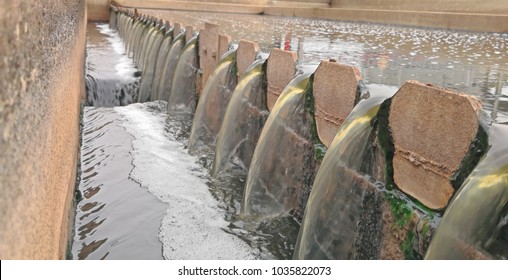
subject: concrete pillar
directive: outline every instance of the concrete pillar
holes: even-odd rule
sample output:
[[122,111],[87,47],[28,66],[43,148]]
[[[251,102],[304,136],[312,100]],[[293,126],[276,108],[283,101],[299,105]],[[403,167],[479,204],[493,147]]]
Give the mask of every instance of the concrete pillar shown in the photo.
[[446,207],[454,192],[451,181],[456,172],[461,168],[461,164],[467,154],[478,131],[479,126],[478,113],[481,109],[480,102],[474,97],[414,81],[409,81],[402,86],[392,99],[389,117],[389,127],[392,134],[395,151],[393,161],[394,182],[404,192],[417,199],[431,209],[441,209]]
[[219,58],[219,26],[215,24],[205,23],[205,28],[200,31],[199,45],[200,68],[202,71],[202,89],[206,84],[208,78],[213,71],[217,62]]
[[243,76],[246,70],[254,61],[259,50],[259,47],[257,43],[241,39],[239,43],[237,53],[237,61],[238,77],[239,81]]
[[340,127],[350,113],[357,102],[358,92],[358,82],[362,79],[359,70],[355,67],[345,65],[330,61],[322,61],[314,74],[313,92],[314,98],[315,114],[318,136],[325,146],[329,147]]
[[294,79],[297,56],[296,52],[290,51],[286,51],[279,49],[273,49],[270,54],[267,65],[267,101],[268,109],[271,111],[277,100],[279,96],[292,79]]

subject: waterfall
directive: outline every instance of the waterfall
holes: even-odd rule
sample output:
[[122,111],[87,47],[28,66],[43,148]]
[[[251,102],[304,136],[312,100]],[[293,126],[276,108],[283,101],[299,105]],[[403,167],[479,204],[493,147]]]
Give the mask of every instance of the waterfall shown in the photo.
[[489,138],[490,149],[461,187],[446,210],[444,215],[427,251],[426,259],[479,259],[490,258],[489,254],[495,258],[504,259],[508,258],[508,149],[506,142],[508,131],[506,125],[495,124],[491,127]]
[[[304,106],[304,101],[310,75],[305,74],[297,77],[286,87],[275,104],[263,128],[252,159],[244,192],[242,211],[243,216],[275,216],[289,212],[299,210],[301,200],[305,194],[306,177],[313,177],[306,172],[313,173],[315,169],[314,152],[314,144],[311,140],[309,125]],[[310,155],[313,159],[306,158]]]
[[359,206],[363,201],[364,192],[362,188],[358,186],[358,177],[362,176],[356,172],[362,165],[366,148],[369,142],[369,137],[373,129],[373,122],[380,107],[386,96],[381,96],[360,101],[339,130],[324,158],[316,177],[307,205],[299,234],[294,256],[295,259],[345,259],[350,258],[356,235],[355,229],[360,215]]
[[[160,82],[162,78],[163,71],[165,67],[165,62],[169,53],[170,47],[173,41],[173,30],[171,27],[164,35],[157,57],[151,91],[152,95],[152,100],[162,100],[159,90]],[[167,102],[167,99],[163,100]]]
[[219,132],[225,112],[232,94],[237,84],[236,61],[236,50],[232,50],[225,54],[219,61],[214,71],[210,76],[199,99],[195,114],[189,141],[189,152],[194,153],[207,150],[210,151],[212,150],[205,147],[213,147],[215,144],[216,137]]
[[139,90],[138,101],[141,102],[146,102],[154,99],[152,95],[154,94],[152,91],[152,85],[154,81],[155,75],[155,68],[158,57],[159,51],[165,31],[165,27],[164,26],[160,28],[156,27],[156,31],[152,34],[153,38],[151,43],[147,48],[147,54],[145,58],[141,81],[140,92]]
[[180,32],[175,38],[170,47],[167,55],[163,63],[162,72],[160,76],[159,83],[156,94],[155,95],[161,100],[168,101],[169,95],[171,91],[173,78],[176,72],[176,66],[177,64],[185,44],[185,34]]
[[262,129],[269,114],[266,103],[266,60],[258,60],[251,65],[244,77],[238,84],[233,93],[225,114],[223,122],[217,138],[217,143],[215,153],[215,159],[213,164],[212,173],[215,177],[218,173],[228,169],[228,164],[233,164],[238,166],[246,172],[248,171],[252,157]]

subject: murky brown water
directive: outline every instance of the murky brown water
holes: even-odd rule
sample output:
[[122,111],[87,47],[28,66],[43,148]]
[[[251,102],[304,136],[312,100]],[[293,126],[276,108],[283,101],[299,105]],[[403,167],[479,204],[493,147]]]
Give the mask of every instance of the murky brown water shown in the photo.
[[301,66],[316,65],[323,59],[335,58],[340,62],[359,67],[367,84],[380,84],[400,87],[407,80],[415,80],[461,91],[477,96],[484,102],[484,108],[499,122],[508,122],[508,34],[462,32],[433,29],[334,21],[270,16],[152,10],[140,10],[140,12],[199,28],[203,27],[205,21],[221,25],[221,32],[231,36],[233,43],[238,43],[239,39],[244,39],[258,42],[262,51],[267,52],[274,47],[291,49],[298,52]]

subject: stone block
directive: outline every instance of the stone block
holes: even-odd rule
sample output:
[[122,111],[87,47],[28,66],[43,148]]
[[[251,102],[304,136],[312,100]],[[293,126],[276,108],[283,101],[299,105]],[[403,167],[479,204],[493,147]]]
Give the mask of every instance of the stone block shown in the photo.
[[213,71],[215,67],[216,63],[219,58],[219,26],[214,24],[209,23],[205,23],[205,29],[200,31],[199,46],[200,68],[203,72],[202,81],[202,87],[204,88],[208,79],[208,78]]
[[470,146],[478,131],[479,126],[478,113],[481,108],[480,102],[474,97],[414,81],[407,81],[399,90],[392,99],[389,117],[389,127],[392,133],[393,141],[395,149],[393,163],[395,184],[403,191],[418,200],[431,209],[441,209],[445,207],[453,194],[452,178],[460,167],[464,157],[468,154]]
[[176,36],[182,32],[182,25],[179,23],[175,23],[174,26],[173,33],[173,37],[176,38]]
[[190,41],[193,37],[194,33],[194,29],[193,26],[186,26],[185,31],[185,41],[186,43]]
[[279,96],[287,85],[294,77],[295,73],[295,69],[297,57],[297,53],[292,51],[286,51],[279,49],[274,48],[271,52],[268,59],[267,68],[267,101],[268,109],[271,111],[277,100]]
[[323,144],[329,147],[335,136],[339,128],[352,110],[357,100],[358,90],[358,84],[361,79],[360,71],[355,67],[345,65],[330,61],[322,61],[316,71],[314,75],[313,93],[314,97],[315,115],[317,129],[319,137]]
[[237,52],[237,61],[238,77],[239,81],[243,76],[246,70],[254,61],[259,50],[258,43],[245,40],[240,40]]
[[219,37],[219,44],[218,55],[218,59],[220,59],[228,50],[230,46],[231,42],[231,37],[227,35],[220,34]]

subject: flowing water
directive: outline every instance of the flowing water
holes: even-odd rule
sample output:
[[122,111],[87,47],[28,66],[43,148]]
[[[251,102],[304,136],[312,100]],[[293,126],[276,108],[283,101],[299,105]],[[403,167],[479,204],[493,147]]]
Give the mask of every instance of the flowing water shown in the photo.
[[[388,96],[370,97],[358,104],[339,130],[324,158],[313,185],[309,199],[295,251],[294,259],[349,259],[356,239],[356,224],[360,219],[360,211],[364,199],[365,193],[358,183],[359,175],[355,172],[361,169],[366,149],[373,126],[372,121],[375,117],[382,102]],[[382,221],[380,217],[376,217],[378,221]]]
[[[239,177],[212,179],[201,165],[201,158],[189,155],[185,144],[188,140],[193,114],[185,111],[167,113],[167,102],[159,101],[112,108],[101,108],[85,107],[83,118],[83,132],[81,156],[81,179],[78,189],[82,196],[78,203],[71,256],[76,259],[226,259],[291,258],[299,225],[291,216],[263,221],[241,219],[239,213],[244,181]],[[196,64],[191,58],[197,54],[195,37],[183,51],[187,63]],[[106,35],[115,33],[105,27]],[[122,44],[120,49],[128,51]]]
[[[236,50],[232,50],[224,55],[217,63],[215,70],[210,76],[199,99],[195,114],[189,141],[189,150],[193,153],[213,153],[216,137],[220,130],[226,109],[232,94],[237,84],[237,75],[234,71],[236,68]],[[211,146],[211,150],[206,148]]]
[[307,172],[312,172],[316,168],[309,161],[314,158],[314,145],[311,141],[309,125],[307,120],[303,102],[309,80],[309,75],[301,75],[293,80],[283,91],[265,123],[254,152],[246,183],[242,205],[242,214],[246,216],[260,216],[265,217],[281,215],[290,211],[297,211],[305,191]]
[[[168,108],[168,112],[181,112],[194,113],[197,103],[196,78],[198,70],[198,55],[197,38],[193,37],[184,47],[177,62],[171,85],[166,88],[160,87],[163,88],[163,98],[166,98],[167,94],[165,93],[169,93]],[[170,80],[166,79],[166,84]],[[166,67],[169,69],[170,66]]]
[[83,119],[84,124],[81,153],[81,181],[78,188],[82,195],[82,200],[78,202],[75,227],[76,231],[72,248],[73,258],[80,259],[162,259],[162,244],[157,238],[166,205],[155,197],[130,177],[133,168],[132,143],[134,139],[121,124],[125,121],[117,114],[113,108],[99,108],[85,107]]
[[366,84],[380,84],[399,87],[407,80],[417,80],[424,83],[431,83],[438,86],[452,88],[480,98],[484,105],[484,109],[499,122],[508,122],[508,34],[480,33],[385,25],[326,20],[256,15],[245,15],[182,11],[140,10],[140,12],[188,25],[203,25],[205,21],[218,24],[224,34],[230,35],[233,43],[243,39],[257,42],[261,50],[268,53],[272,48],[286,48],[298,52],[300,65],[318,65],[320,61],[333,58],[342,63],[358,67]]
[[147,49],[147,53],[144,64],[139,95],[139,100],[137,101],[144,102],[154,100],[152,95],[156,95],[152,91],[153,84],[155,76],[155,70],[156,64],[159,58],[158,56],[159,52],[165,32],[165,26],[158,28],[156,26],[156,30],[153,34],[153,40],[149,45]]
[[126,105],[136,101],[140,82],[138,73],[131,60],[124,54],[122,41],[118,35],[110,30],[107,24],[88,24],[86,72],[86,91],[87,93],[86,104],[90,106],[95,106],[108,107],[122,105]]
[[241,169],[247,172],[250,166],[253,154],[263,127],[269,114],[267,105],[266,73],[265,75],[266,60],[259,60],[253,63],[235,89],[227,108],[224,116],[224,120],[218,135],[215,153],[215,157],[212,170],[212,175],[215,176],[230,169]]
[[426,257],[428,259],[472,259],[489,257],[482,252],[486,252],[496,258],[503,259],[508,259],[508,148],[506,144],[508,133],[508,126],[495,124],[490,128],[489,140],[491,147],[486,155],[467,179],[447,209],[429,247]]
[[[160,81],[161,81],[163,72],[166,67],[165,62],[169,53],[170,47],[173,40],[173,31],[171,28],[164,36],[160,47],[159,52],[156,57],[156,62],[154,76],[152,84],[152,88],[151,91],[153,100],[163,100],[163,94],[159,91]],[[167,101],[167,97],[166,99],[163,101]]]
[[[116,24],[127,45],[107,25],[89,26],[88,71],[98,77],[108,76],[115,69],[115,79],[87,84],[94,106],[125,105],[137,100],[137,90],[133,90],[130,99],[116,96],[115,91],[126,86],[118,80],[137,86],[139,74],[128,56],[132,57],[144,74],[143,101],[150,98],[165,100],[111,108],[85,108],[81,157],[81,179],[79,188],[83,198],[78,203],[72,257],[82,259],[219,259],[364,258],[378,254],[380,240],[356,233],[358,227],[380,227],[380,212],[359,211],[364,204],[378,205],[383,197],[363,187],[366,182],[382,193],[392,193],[363,172],[372,159],[366,150],[379,104],[393,93],[408,78],[463,90],[484,100],[484,109],[498,122],[508,121],[506,36],[502,34],[483,34],[290,18],[226,15],[172,11],[171,16],[182,23],[194,25],[205,20],[219,23],[236,42],[242,37],[259,42],[262,50],[286,46],[300,53],[300,68],[315,68],[320,59],[337,58],[344,63],[359,66],[372,96],[360,102],[336,136],[319,169],[302,225],[292,215],[300,216],[303,209],[297,209],[310,190],[300,187],[313,184],[309,179],[316,172],[315,149],[303,101],[311,77],[303,75],[294,80],[281,96],[270,116],[266,110],[266,90],[263,61],[255,63],[235,90],[234,51],[224,58],[206,86],[197,109],[196,79],[198,74],[197,39],[192,39],[186,45],[182,34],[170,44],[158,25],[147,20],[135,22],[125,16],[118,16]],[[507,256],[507,214],[506,125],[494,124],[490,132],[492,148],[458,193],[446,214],[428,253],[427,258],[468,258],[473,247],[477,258],[482,251],[500,259]],[[217,152],[211,178],[208,169],[213,159],[210,153],[189,154],[189,150],[199,150],[216,145]],[[352,247],[369,248],[351,257]],[[165,11],[147,11],[152,14],[164,15]]]
[[164,60],[162,74],[161,72],[161,77],[158,82],[159,82],[158,89],[156,95],[160,97],[160,100],[168,101],[172,88],[173,79],[175,75],[176,71],[175,70],[181,54],[185,45],[185,37],[184,33],[180,33],[180,34],[176,36],[169,49],[168,54]]

